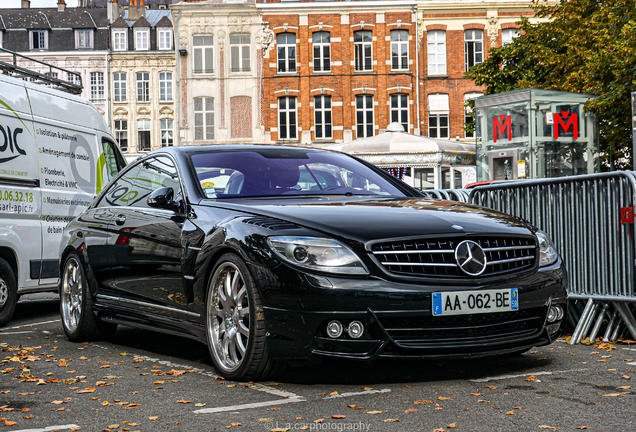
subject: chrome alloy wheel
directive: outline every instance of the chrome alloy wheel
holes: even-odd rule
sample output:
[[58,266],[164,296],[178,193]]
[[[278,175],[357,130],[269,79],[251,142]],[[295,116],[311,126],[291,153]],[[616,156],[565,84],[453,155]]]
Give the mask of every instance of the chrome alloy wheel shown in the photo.
[[70,332],[74,332],[78,327],[82,312],[82,305],[83,283],[82,273],[76,258],[70,258],[67,262],[63,272],[62,281],[61,297],[60,299],[62,307],[62,318],[66,327]]
[[9,293],[9,288],[6,282],[3,278],[0,278],[0,308],[4,306],[6,303],[8,299]]
[[213,277],[208,295],[207,310],[207,321],[209,342],[217,364],[226,372],[232,372],[239,368],[245,356],[250,334],[250,313],[249,294],[240,270],[232,262],[225,262],[217,268]]

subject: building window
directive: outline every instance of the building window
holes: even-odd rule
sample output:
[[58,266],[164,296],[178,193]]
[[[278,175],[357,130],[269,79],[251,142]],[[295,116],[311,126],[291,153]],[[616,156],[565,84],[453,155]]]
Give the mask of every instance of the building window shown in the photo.
[[392,30],[390,35],[391,39],[391,58],[392,70],[409,70],[409,56],[408,52],[409,44],[409,35],[407,30]]
[[151,150],[151,143],[150,136],[151,138],[150,127],[150,119],[137,119],[138,141],[138,151],[142,152],[146,152]]
[[149,50],[149,29],[141,29],[139,30],[135,30],[135,50]]
[[401,124],[405,132],[409,133],[409,115],[408,94],[391,94],[390,99],[391,123],[396,122]]
[[195,130],[195,140],[214,140],[215,131],[214,130],[214,98],[208,97],[201,97],[197,98],[194,98],[194,108]]
[[331,69],[330,65],[331,61],[330,50],[330,32],[316,32],[312,34],[313,52],[313,66],[314,72],[329,72]]
[[33,50],[44,50],[48,49],[48,32],[45,30],[31,30],[30,33],[31,38],[30,39],[30,48]]
[[332,138],[332,109],[331,96],[326,95],[314,96],[314,121],[315,139],[328,139]]
[[[465,116],[464,121],[465,125],[463,126],[467,129],[465,132],[465,138],[475,138],[474,127],[474,123],[473,110],[469,107],[465,107]],[[478,93],[465,93],[464,98],[465,104],[470,100],[479,97],[483,95],[482,93]]]
[[296,35],[292,33],[283,33],[277,35],[277,45],[278,67],[278,72],[296,72]]
[[250,72],[250,34],[230,34],[231,56],[231,72]]
[[355,71],[373,71],[372,41],[372,31],[356,31],[354,34],[354,59]]
[[128,150],[128,131],[127,120],[115,120],[114,124],[115,138],[119,144],[120,148],[124,152]]
[[430,138],[449,138],[449,98],[447,94],[432,94],[428,96],[429,106],[429,115],[428,119],[429,123],[428,134]]
[[465,30],[465,71],[467,71],[473,66],[482,62],[483,62],[483,30]]
[[105,102],[104,83],[104,72],[90,72],[90,86],[91,102]]
[[214,35],[200,35],[193,37],[194,56],[193,54],[194,62],[193,74],[212,74],[214,71],[213,55]]
[[283,140],[287,139],[292,140],[297,140],[297,122],[296,101],[296,97],[287,96],[278,98],[279,118],[279,140]]
[[158,50],[172,50],[172,30],[168,28],[166,29],[158,29],[157,34],[158,32]]
[[127,102],[127,87],[126,83],[127,75],[125,72],[117,72],[113,74],[113,84],[114,102]]
[[428,75],[447,75],[446,58],[446,31],[427,31],[428,65]]
[[160,93],[160,102],[173,102],[173,77],[171,72],[164,71],[159,73]]
[[161,143],[162,147],[173,146],[174,142],[173,129],[173,119],[160,119],[160,125]]
[[127,30],[113,30],[113,51],[128,51],[127,34]]
[[93,29],[79,29],[75,31],[75,45],[76,49],[93,49]]
[[362,138],[374,136],[374,103],[372,95],[356,95],[356,116],[357,138]]
[[78,72],[67,72],[67,81],[71,82],[76,85],[80,86],[82,85],[81,74]]
[[149,72],[136,72],[137,84],[137,102],[150,102],[149,88],[150,90],[149,83]]
[[512,28],[510,29],[503,29],[502,32],[502,46],[512,43],[514,38],[516,38],[519,34],[519,30],[517,29]]

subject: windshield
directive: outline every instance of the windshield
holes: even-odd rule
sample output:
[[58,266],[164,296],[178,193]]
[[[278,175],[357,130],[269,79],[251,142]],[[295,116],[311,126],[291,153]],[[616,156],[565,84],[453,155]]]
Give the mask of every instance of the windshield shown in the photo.
[[191,159],[196,171],[199,183],[207,198],[253,197],[279,195],[364,195],[405,196],[405,194],[381,175],[358,161],[343,154],[329,152],[289,148],[291,149],[278,149],[218,151],[191,154]]

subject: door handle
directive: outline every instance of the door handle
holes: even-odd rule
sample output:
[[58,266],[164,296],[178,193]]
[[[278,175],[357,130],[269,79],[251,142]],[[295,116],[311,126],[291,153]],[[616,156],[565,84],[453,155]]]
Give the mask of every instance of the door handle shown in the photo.
[[126,217],[123,215],[118,215],[117,217],[116,215],[115,221],[117,225],[121,225],[125,224],[126,220]]

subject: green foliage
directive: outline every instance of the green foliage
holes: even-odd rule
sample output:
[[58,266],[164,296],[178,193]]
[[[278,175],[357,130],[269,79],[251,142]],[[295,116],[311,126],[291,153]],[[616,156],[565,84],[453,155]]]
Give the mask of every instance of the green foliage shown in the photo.
[[618,169],[632,167],[631,92],[636,90],[636,0],[561,0],[557,3],[543,0],[533,0],[536,17],[540,21],[534,23],[523,17],[519,24],[521,34],[506,46],[490,49],[488,58],[482,63],[472,67],[466,76],[486,88],[485,93],[490,94],[525,88],[535,88],[592,94],[600,97],[585,104],[587,110],[599,114],[601,150],[604,154],[604,165],[608,166],[608,160],[614,161]]

